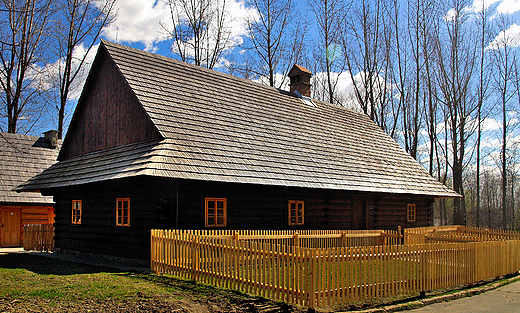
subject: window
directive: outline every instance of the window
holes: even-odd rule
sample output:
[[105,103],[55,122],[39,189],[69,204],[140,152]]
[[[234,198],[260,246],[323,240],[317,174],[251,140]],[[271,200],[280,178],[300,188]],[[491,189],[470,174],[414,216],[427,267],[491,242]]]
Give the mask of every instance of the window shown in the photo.
[[71,223],[74,224],[81,224],[82,220],[82,200],[72,200],[72,218]]
[[304,223],[304,201],[289,200],[288,209],[288,224],[291,225],[303,225]]
[[115,201],[117,202],[116,211],[116,226],[130,226],[130,198],[119,198]]
[[407,222],[415,222],[416,220],[416,205],[414,204],[407,204]]
[[227,227],[227,198],[205,198],[205,227]]

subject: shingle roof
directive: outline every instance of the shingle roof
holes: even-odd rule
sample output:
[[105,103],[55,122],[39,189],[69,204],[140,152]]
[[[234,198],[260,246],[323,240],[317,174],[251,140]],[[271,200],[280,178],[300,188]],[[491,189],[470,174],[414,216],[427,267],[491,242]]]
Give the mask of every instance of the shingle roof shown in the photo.
[[151,120],[165,139],[145,142],[88,154],[61,161],[28,183],[23,189],[51,188],[106,180],[116,178],[141,175],[227,182],[393,193],[419,194],[451,198],[458,195],[435,180],[392,139],[364,114],[338,106],[316,101],[309,104],[289,93],[250,81],[117,44],[103,41],[102,47],[107,51],[136,95]]
[[17,193],[13,189],[50,166],[56,162],[59,149],[52,149],[45,138],[7,133],[0,133],[0,203],[21,204],[53,204],[52,197],[46,196],[42,196],[38,193]]
[[291,76],[291,73],[294,69],[295,71],[297,70],[301,72],[302,72],[312,75],[312,73],[306,68],[302,66],[295,64],[289,73],[288,76]]

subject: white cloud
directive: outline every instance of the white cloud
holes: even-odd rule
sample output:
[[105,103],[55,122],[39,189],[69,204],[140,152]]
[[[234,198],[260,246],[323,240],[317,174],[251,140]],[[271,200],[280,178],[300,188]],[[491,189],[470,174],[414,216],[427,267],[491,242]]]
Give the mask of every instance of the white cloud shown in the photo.
[[233,17],[231,25],[231,38],[236,38],[240,37],[240,42],[243,36],[247,34],[247,26],[246,19],[255,20],[259,20],[259,13],[255,9],[246,7],[244,0],[238,0],[229,2],[229,11]]
[[490,131],[503,128],[502,127],[502,123],[492,118],[485,118],[482,122],[481,126],[482,131]]
[[[87,55],[82,68],[73,82],[68,96],[68,100],[75,100],[80,97],[82,90],[92,63],[93,63],[99,45],[94,46],[87,52],[87,47],[80,45],[73,50],[72,71],[73,72],[77,71],[81,61],[86,53]],[[34,79],[33,84],[34,88],[37,88],[41,90],[49,90],[53,88],[57,88],[59,83],[59,76],[65,66],[65,59],[58,59],[53,63],[49,63],[43,68],[39,67],[31,68],[27,75]]]
[[[341,73],[335,72],[331,72],[331,78],[333,83],[336,82],[336,96],[337,100],[345,106],[356,109],[357,102],[355,101],[353,84],[350,73],[347,71]],[[312,93],[313,97],[319,99],[327,98],[323,95],[328,95],[327,88],[327,77],[325,72],[318,72],[314,73],[311,79],[312,89],[313,87]],[[361,80],[361,73],[354,76],[354,80]]]
[[457,16],[457,11],[453,8],[446,12],[446,14],[444,16],[445,21],[449,22],[454,21]]
[[[171,24],[171,15],[169,6],[165,1],[149,0],[126,0],[124,1],[119,1],[117,10],[118,14],[117,19],[103,31],[103,35],[106,39],[117,42],[121,42],[130,44],[135,43],[140,43],[144,44],[145,50],[153,52],[157,50],[156,44],[167,39],[167,33],[160,24],[168,25]],[[230,37],[233,43],[238,44],[242,43],[242,38],[246,33],[245,16],[259,17],[255,10],[246,7],[244,0],[234,0],[227,3],[230,19],[230,28],[231,32]]]
[[[520,25],[514,23],[506,30],[502,30],[490,44],[485,49],[499,49],[506,46],[511,47],[520,47]],[[519,4],[520,6],[520,1]]]
[[486,9],[486,10],[493,4],[500,1],[501,0],[474,0],[473,5],[472,3],[471,8],[470,10],[474,12],[480,12],[484,9]]
[[518,11],[520,11],[520,0],[503,0],[497,7],[496,9],[498,14],[512,14]]
[[69,100],[74,99],[79,99],[85,82],[89,72],[92,64],[95,58],[99,45],[93,46],[87,54],[86,46],[80,45],[75,48],[73,52],[73,68],[77,69],[80,61],[86,53],[85,63],[83,68],[76,78],[73,83],[74,88],[69,95]]
[[486,136],[481,142],[481,148],[498,148],[500,147],[500,143],[501,141],[499,139],[490,137],[491,136]]
[[[337,89],[339,94],[345,95],[349,95],[354,93],[354,85],[353,83],[349,72],[342,72],[342,73],[338,75],[337,79],[338,79]],[[354,80],[357,81],[361,81],[361,73],[358,73],[358,74],[354,76]]]
[[170,12],[168,6],[164,1],[150,0],[126,0],[124,1],[119,1],[117,5],[117,19],[103,31],[103,35],[106,39],[117,42],[135,43],[139,42],[145,44],[145,50],[150,51],[155,51],[154,44],[164,39],[163,31],[160,25],[161,22],[168,22],[170,19]]
[[[290,89],[289,84],[289,79],[284,75],[280,73],[275,73],[274,76],[275,86],[280,86],[281,83],[281,85],[280,89],[287,91],[291,90]],[[269,85],[269,78],[267,77],[262,76],[257,79],[253,79],[253,81],[266,85]]]
[[[222,27],[217,15],[209,22],[214,24],[209,26],[206,33],[200,38],[202,42],[199,48],[202,50],[202,55],[208,54],[212,55],[214,47],[220,46],[223,53],[220,60],[217,61],[213,68],[218,68],[224,66],[226,62],[225,55],[244,42],[243,36],[247,36],[246,20],[255,20],[259,18],[258,12],[254,9],[248,8],[242,0],[212,0],[210,4],[210,10],[216,12],[224,9],[224,23]],[[186,55],[192,58],[195,56],[194,42],[195,38],[194,37],[179,46],[175,46],[176,50],[181,51]],[[180,18],[183,23],[188,20],[188,17],[184,16]],[[210,47],[206,52],[204,47]],[[207,63],[203,60],[203,64]],[[220,30],[224,33],[219,33]]]
[[497,4],[495,9],[497,14],[512,14],[520,10],[520,0],[474,0],[472,5],[468,7],[468,10],[474,12],[482,12],[483,9],[488,10],[491,6]]

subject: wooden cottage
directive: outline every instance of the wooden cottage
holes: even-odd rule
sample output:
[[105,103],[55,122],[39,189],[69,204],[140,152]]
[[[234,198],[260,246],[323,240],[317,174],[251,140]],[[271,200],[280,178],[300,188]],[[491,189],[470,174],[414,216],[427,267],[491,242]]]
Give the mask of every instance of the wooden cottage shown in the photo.
[[436,197],[454,197],[458,195],[434,179],[392,139],[364,114],[308,98],[310,72],[297,65],[291,72],[291,93],[250,81],[121,45],[102,41],[56,164],[20,187],[19,191],[40,191],[47,196],[53,196],[56,203],[55,245],[60,249],[138,259],[149,259],[150,228],[296,229],[390,229],[431,225],[432,220],[432,203]]
[[57,131],[50,131],[45,133],[45,137],[39,137],[5,133],[0,133],[0,247],[17,247],[23,245],[23,225],[38,224],[52,224],[54,220],[53,200],[51,196],[43,196],[37,193],[17,193],[13,189],[50,166],[57,161],[58,149]]

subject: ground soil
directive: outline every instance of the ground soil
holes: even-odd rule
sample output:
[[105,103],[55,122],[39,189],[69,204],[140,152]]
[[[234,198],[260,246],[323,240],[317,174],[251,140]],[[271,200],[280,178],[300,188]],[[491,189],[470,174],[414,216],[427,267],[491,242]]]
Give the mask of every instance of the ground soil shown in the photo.
[[179,299],[163,297],[144,297],[137,295],[135,297],[119,300],[105,299],[107,300],[98,300],[80,301],[72,303],[68,302],[64,303],[54,300],[33,298],[31,299],[14,299],[4,298],[0,299],[0,312],[154,312],[158,313],[167,312],[293,312],[291,308],[269,303],[263,303],[256,301],[243,301],[231,302],[212,299]]

